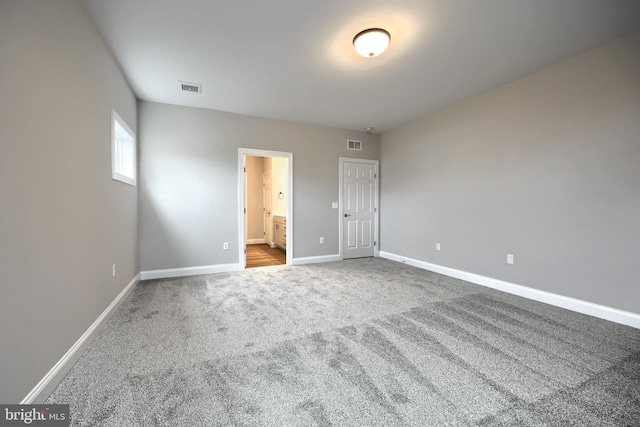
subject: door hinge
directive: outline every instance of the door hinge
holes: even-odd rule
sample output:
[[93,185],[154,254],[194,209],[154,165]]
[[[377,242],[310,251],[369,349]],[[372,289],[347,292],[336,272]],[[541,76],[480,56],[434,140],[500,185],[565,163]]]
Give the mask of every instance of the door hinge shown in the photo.
[[377,174],[374,174],[374,179],[377,179]]
[[378,245],[377,244],[377,241],[374,241],[374,246]]
[[374,208],[374,213],[377,212],[377,208]]
[[244,208],[244,212],[246,215],[247,210],[246,212],[246,208]]
[[246,167],[245,168],[244,166],[243,171],[246,172]]
[[246,247],[244,250],[244,254],[246,254]]

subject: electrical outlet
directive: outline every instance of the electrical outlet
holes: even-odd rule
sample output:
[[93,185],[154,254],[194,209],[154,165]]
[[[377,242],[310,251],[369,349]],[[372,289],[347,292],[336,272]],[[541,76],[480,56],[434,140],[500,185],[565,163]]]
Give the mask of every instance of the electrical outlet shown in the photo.
[[514,255],[512,254],[507,254],[507,264],[514,264]]
[[324,237],[320,237],[319,242],[320,244],[324,244],[325,242]]
[[436,251],[440,251],[441,249],[441,245],[440,243],[436,243]]
[[228,242],[224,242],[223,245],[223,250],[227,251],[228,249],[229,251],[229,244]]
[[112,266],[112,276],[115,277],[117,272],[117,266],[118,265],[114,264]]

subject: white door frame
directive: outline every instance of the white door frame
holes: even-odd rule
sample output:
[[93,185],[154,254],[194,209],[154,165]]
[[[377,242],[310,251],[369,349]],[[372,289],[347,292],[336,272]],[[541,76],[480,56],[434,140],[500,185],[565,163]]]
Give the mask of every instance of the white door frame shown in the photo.
[[270,157],[278,157],[288,159],[287,170],[286,221],[287,221],[286,264],[291,266],[293,262],[293,252],[294,248],[293,241],[294,232],[293,209],[293,153],[267,150],[243,148],[238,148],[238,222],[239,238],[238,242],[239,252],[239,264],[243,270],[246,265],[246,239],[244,225],[246,208],[245,203],[244,160],[245,156]]
[[343,236],[344,219],[343,192],[343,185],[344,163],[347,162],[369,164],[374,165],[375,175],[375,202],[374,225],[374,256],[379,257],[379,236],[378,238],[379,221],[379,161],[375,160],[340,157],[339,160],[339,240],[339,257],[342,261],[344,259]]

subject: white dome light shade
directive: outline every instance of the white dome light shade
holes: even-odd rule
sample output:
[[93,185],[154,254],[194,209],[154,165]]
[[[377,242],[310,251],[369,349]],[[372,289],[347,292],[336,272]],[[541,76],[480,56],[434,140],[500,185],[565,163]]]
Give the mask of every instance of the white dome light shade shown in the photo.
[[354,37],[353,42],[356,52],[362,56],[370,58],[377,56],[384,52],[388,47],[390,40],[390,34],[385,30],[378,28],[370,28],[359,33]]

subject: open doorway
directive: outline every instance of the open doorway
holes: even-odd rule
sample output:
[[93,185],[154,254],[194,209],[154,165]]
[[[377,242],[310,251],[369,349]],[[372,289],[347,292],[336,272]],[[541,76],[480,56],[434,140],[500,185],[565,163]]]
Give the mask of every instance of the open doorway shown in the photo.
[[287,153],[248,149],[239,149],[239,173],[240,183],[239,187],[240,215],[240,263],[246,268],[287,264],[292,264],[293,225],[292,220],[292,153]]

